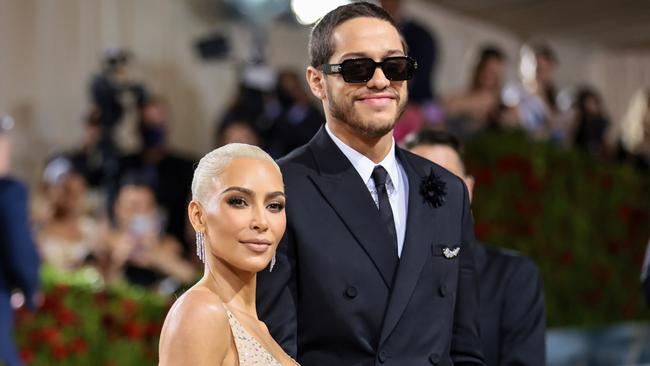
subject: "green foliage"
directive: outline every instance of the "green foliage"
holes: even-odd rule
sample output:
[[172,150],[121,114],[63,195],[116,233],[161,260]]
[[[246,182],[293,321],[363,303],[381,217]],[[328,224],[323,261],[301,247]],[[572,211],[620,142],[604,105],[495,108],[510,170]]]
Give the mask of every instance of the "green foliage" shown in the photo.
[[546,143],[536,142],[519,133],[497,133],[484,135],[467,146],[466,155],[468,170],[476,179],[473,209],[476,222],[476,236],[484,242],[518,250],[532,257],[538,265],[543,277],[549,326],[590,325],[606,324],[626,320],[650,319],[650,314],[644,305],[640,291],[639,277],[646,244],[650,236],[650,178],[635,171],[630,167],[609,162],[597,161],[579,151],[563,149]]
[[45,267],[42,272],[44,296],[43,306],[34,314],[22,310],[17,313],[17,341],[21,356],[29,365],[102,365],[155,365],[157,361],[158,338],[170,301],[155,294],[138,288],[134,288],[124,284],[103,289],[99,275],[92,268],[73,273],[60,273],[49,267]]

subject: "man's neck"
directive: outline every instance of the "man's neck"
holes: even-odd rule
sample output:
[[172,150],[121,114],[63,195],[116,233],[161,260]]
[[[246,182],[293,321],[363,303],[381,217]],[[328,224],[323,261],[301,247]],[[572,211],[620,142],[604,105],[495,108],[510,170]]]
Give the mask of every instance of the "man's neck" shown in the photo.
[[366,157],[375,163],[383,161],[391,149],[393,141],[392,130],[383,136],[377,137],[363,135],[345,124],[337,121],[338,122],[326,121],[327,125],[332,133],[344,143],[348,146]]

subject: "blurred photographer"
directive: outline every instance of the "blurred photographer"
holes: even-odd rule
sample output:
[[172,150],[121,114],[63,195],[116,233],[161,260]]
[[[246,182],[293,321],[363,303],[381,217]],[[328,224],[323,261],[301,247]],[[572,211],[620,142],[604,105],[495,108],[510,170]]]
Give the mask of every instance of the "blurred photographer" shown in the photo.
[[24,304],[33,310],[38,301],[39,281],[39,260],[31,233],[28,215],[28,192],[26,186],[18,180],[10,176],[11,148],[10,131],[13,127],[14,123],[10,117],[0,117],[0,364],[11,366],[21,365],[14,343],[13,335],[14,307],[19,307]]
[[101,129],[100,145],[105,157],[107,165],[113,163],[117,154],[117,148],[113,135],[116,127],[120,122],[125,112],[130,106],[135,107],[139,110],[143,107],[148,97],[148,92],[143,84],[131,80],[129,73],[129,66],[132,56],[128,51],[119,49],[109,49],[104,52],[101,72],[94,77],[90,86],[90,92],[92,101],[99,110],[99,118]]

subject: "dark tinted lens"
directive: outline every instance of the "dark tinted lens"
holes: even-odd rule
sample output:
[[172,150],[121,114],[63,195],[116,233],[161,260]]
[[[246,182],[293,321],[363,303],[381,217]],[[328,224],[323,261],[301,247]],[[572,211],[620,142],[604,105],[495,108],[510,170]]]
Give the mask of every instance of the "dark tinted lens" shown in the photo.
[[385,59],[383,65],[382,69],[386,77],[390,80],[394,81],[398,81],[407,80],[411,78],[413,73],[414,67],[413,61],[406,57],[396,57],[394,58],[389,58]]
[[353,59],[344,61],[341,65],[341,73],[343,78],[346,82],[355,83],[366,82],[371,79],[373,75],[375,70],[375,66],[374,61],[368,58],[363,58],[361,59]]

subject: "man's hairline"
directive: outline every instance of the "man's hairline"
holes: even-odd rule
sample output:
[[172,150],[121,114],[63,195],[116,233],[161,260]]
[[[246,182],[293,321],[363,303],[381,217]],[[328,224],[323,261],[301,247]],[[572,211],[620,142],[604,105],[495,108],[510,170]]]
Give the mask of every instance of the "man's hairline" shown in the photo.
[[405,39],[399,28],[388,20],[378,17],[366,15],[362,15],[347,19],[333,27],[328,37],[328,45],[332,45],[332,52],[323,63],[316,65],[310,64],[313,68],[318,69],[323,65],[329,63],[331,59],[336,52],[336,45],[334,41],[333,36],[337,29],[344,24],[350,21],[357,19],[363,18],[374,19],[385,22],[393,28],[397,33],[399,37],[402,48],[403,55],[408,55],[408,47],[406,43]]

